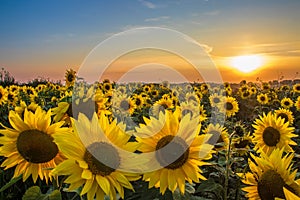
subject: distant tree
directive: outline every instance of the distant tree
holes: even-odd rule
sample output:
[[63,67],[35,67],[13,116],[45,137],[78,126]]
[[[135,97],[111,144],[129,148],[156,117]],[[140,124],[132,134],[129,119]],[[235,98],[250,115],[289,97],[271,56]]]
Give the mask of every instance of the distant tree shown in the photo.
[[10,85],[15,84],[15,78],[6,70],[2,67],[0,74],[0,85],[1,85],[5,87]]

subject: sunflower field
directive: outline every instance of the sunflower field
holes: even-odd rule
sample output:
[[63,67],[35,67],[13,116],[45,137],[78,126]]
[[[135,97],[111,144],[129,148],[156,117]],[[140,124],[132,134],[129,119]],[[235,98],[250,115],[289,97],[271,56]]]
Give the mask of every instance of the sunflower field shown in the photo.
[[26,83],[1,82],[0,91],[0,160],[1,167],[0,186],[0,199],[19,199],[30,200],[34,199],[67,200],[122,199],[135,200],[142,199],[207,200],[245,199],[260,200],[295,200],[300,199],[300,175],[298,171],[300,164],[300,80],[265,82],[261,81],[253,82],[242,81],[238,84],[230,83],[185,83],[171,84],[166,81],[159,83],[117,83],[106,80],[90,84],[76,78],[76,71],[70,69],[66,71],[64,84],[38,80]]

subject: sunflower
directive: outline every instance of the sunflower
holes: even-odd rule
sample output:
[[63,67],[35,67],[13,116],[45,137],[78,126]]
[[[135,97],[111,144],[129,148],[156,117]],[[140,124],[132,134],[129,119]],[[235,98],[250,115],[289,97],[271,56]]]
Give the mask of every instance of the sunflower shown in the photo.
[[194,92],[189,92],[185,94],[185,101],[190,102],[195,102],[199,104],[200,103],[200,99],[196,93]]
[[279,148],[284,148],[286,152],[290,152],[294,150],[288,145],[296,145],[296,143],[290,139],[294,137],[298,136],[294,134],[293,135],[294,127],[289,127],[289,122],[285,123],[283,118],[278,118],[273,114],[270,111],[266,116],[265,113],[257,119],[255,121],[253,125],[252,125],[255,129],[253,134],[254,138],[253,139],[253,143],[255,143],[255,145],[254,149],[259,151],[260,152],[264,152],[268,154],[270,154],[274,149]]
[[262,94],[257,95],[257,100],[260,104],[264,105],[268,104],[269,100],[268,95],[264,93],[260,93]]
[[281,101],[281,106],[284,108],[288,109],[294,106],[292,105],[294,104],[293,101],[289,98],[288,97],[284,97]]
[[[297,170],[292,171],[292,164],[293,154],[288,154],[283,156],[284,149],[276,149],[269,155],[262,152],[259,158],[251,154],[252,159],[249,158],[248,162],[250,168],[250,172],[248,172],[244,175],[239,175],[242,176],[242,182],[249,185],[241,189],[248,193],[245,195],[251,200],[255,200],[259,199],[266,200],[273,200],[276,198],[288,199],[293,195],[299,198],[300,194],[300,187],[295,180]],[[290,195],[288,197],[285,195]]]
[[135,94],[131,97],[131,98],[133,102],[137,108],[142,108],[142,107],[144,104],[144,99],[141,95]]
[[199,108],[199,112],[200,122],[202,122],[208,119],[207,116],[206,111],[204,107],[204,105],[200,105]]
[[204,134],[208,135],[212,135],[208,142],[210,144],[215,145],[215,148],[219,150],[226,149],[229,143],[229,135],[226,128],[218,124],[213,125],[215,124],[210,123],[203,131]]
[[198,104],[186,102],[182,102],[181,104],[180,102],[180,108],[182,117],[183,116],[189,114],[192,116],[190,117],[198,117],[199,115],[199,106],[196,105]]
[[154,103],[152,108],[152,112],[153,116],[158,117],[160,112],[166,112],[164,111],[170,109],[174,108],[173,102],[171,98],[163,98],[162,96],[162,98]]
[[[112,199],[116,199],[116,193],[117,191],[124,200],[124,188],[134,190],[130,182],[140,178],[140,176],[129,172],[124,172],[128,168],[134,152],[139,145],[135,142],[127,142],[131,136],[125,133],[125,125],[119,124],[115,121],[110,124],[107,117],[103,114],[100,115],[99,120],[95,112],[91,120],[91,121],[83,114],[79,112],[78,120],[72,120],[72,125],[75,132],[64,134],[58,134],[55,136],[55,140],[58,144],[60,149],[68,159],[57,166],[52,172],[54,175],[66,175],[67,177],[64,182],[70,185],[68,189],[73,190],[82,186],[81,196],[86,194],[88,200],[99,199],[103,199],[106,194]],[[125,152],[131,152],[129,157]]]
[[262,83],[261,89],[265,91],[269,91],[271,87],[269,83],[263,82],[265,83]]
[[299,96],[296,101],[295,104],[296,109],[299,111],[300,111],[300,96]]
[[252,143],[252,135],[251,137],[250,132],[249,132],[243,136],[235,138],[232,140],[232,144],[233,148],[238,154],[243,155],[249,151],[250,147],[249,145]]
[[148,118],[144,118],[145,124],[141,124],[136,130],[136,138],[139,143],[141,143],[139,150],[149,157],[149,162],[143,176],[143,180],[149,182],[149,188],[155,187],[158,188],[163,195],[168,188],[172,193],[178,188],[183,195],[185,191],[185,181],[198,183],[200,180],[206,180],[206,178],[201,175],[202,171],[199,167],[208,163],[204,162],[203,160],[211,158],[211,150],[213,146],[206,143],[211,135],[199,135],[200,127],[201,126],[197,118],[191,118],[190,115],[186,115],[181,118],[179,109],[177,109],[173,112],[160,113],[158,119],[152,117]]
[[[280,87],[280,91],[285,92],[290,90],[290,89],[289,85],[283,85]],[[299,87],[299,89],[300,89],[300,88]]]
[[275,110],[275,115],[278,119],[280,117],[284,119],[284,123],[289,122],[291,124],[293,124],[294,119],[293,114],[290,110],[282,108],[278,109],[280,110]]
[[255,86],[251,86],[253,87],[250,87],[250,91],[251,95],[256,95],[257,91],[257,88]]
[[239,110],[239,108],[237,100],[233,97],[225,97],[227,98],[223,98],[226,99],[222,102],[223,104],[223,109],[226,113],[227,118],[228,117],[231,117],[235,115]]
[[4,146],[0,146],[0,155],[7,157],[0,167],[5,167],[5,170],[12,167],[16,166],[13,177],[17,177],[22,174],[24,182],[31,174],[34,182],[36,182],[38,177],[43,180],[44,178],[46,182],[53,180],[49,169],[54,167],[64,159],[57,145],[53,140],[53,137],[57,134],[67,134],[70,130],[67,128],[60,128],[64,123],[57,123],[51,124],[51,111],[45,112],[39,106],[34,114],[26,109],[24,110],[24,120],[14,111],[9,111],[9,121],[12,128],[5,127],[5,129],[0,130],[3,135],[0,139],[0,144]]
[[300,93],[300,83],[296,83],[298,84],[294,84],[293,87],[293,92],[296,93]]
[[1,86],[0,87],[0,105],[5,104],[7,102],[8,94],[7,90]]
[[52,111],[52,115],[54,115],[53,121],[54,120],[55,122],[64,121],[65,121],[66,124],[69,124],[70,122],[70,117],[73,117],[72,104],[67,102],[59,102],[57,107],[53,108]]
[[220,95],[216,93],[213,93],[209,98],[211,106],[214,107],[218,107],[219,109],[221,104],[222,104],[224,100],[224,96]]
[[242,92],[240,95],[242,99],[246,99],[250,97],[251,95],[251,94],[250,90],[245,90],[247,91]]
[[112,84],[110,82],[107,82],[103,83],[103,91],[106,93],[111,92],[113,88]]
[[65,78],[66,86],[68,87],[74,85],[76,77],[76,71],[72,70],[74,69],[70,69],[68,70],[67,70],[65,74]]

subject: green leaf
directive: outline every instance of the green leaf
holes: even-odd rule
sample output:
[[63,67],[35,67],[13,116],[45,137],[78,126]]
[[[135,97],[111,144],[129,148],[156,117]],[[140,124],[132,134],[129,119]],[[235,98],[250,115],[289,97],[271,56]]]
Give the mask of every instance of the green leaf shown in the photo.
[[46,195],[42,194],[40,188],[37,186],[33,186],[28,189],[27,190],[24,195],[23,194],[22,200],[41,200],[45,199]]
[[61,194],[59,190],[55,190],[50,194],[48,196],[49,200],[61,200],[62,198]]
[[0,192],[2,192],[10,187],[22,178],[22,174],[20,175],[19,176],[12,179],[0,189]]
[[224,195],[224,190],[223,186],[217,183],[210,179],[207,180],[202,182],[199,186],[196,191],[196,193],[211,193],[215,195],[216,197],[216,199],[222,199]]

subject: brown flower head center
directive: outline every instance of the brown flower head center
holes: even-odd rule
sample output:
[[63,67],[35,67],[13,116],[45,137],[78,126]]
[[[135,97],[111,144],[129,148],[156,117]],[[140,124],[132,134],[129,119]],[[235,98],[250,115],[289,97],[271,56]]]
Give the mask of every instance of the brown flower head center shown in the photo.
[[73,82],[75,80],[75,76],[71,73],[69,73],[67,77],[68,82]]
[[128,101],[126,100],[122,100],[120,103],[120,105],[121,109],[125,111],[129,110],[130,106]]
[[112,145],[105,142],[95,142],[88,146],[86,151],[84,155],[84,160],[87,162],[89,170],[95,175],[99,174],[103,176],[106,176],[110,174],[116,170],[120,165],[120,158],[118,152]]
[[234,147],[237,148],[245,148],[249,145],[250,141],[246,139],[245,140],[243,139],[239,141],[235,143],[234,142]]
[[193,112],[189,109],[186,109],[182,110],[182,116],[184,116],[188,114],[190,114],[190,116],[193,116]]
[[138,107],[139,106],[143,103],[142,102],[140,98],[136,98],[135,103]]
[[210,132],[209,130],[207,134],[210,134],[211,136],[207,142],[209,144],[215,145],[216,147],[220,147],[220,145],[215,144],[217,143],[221,143],[225,141],[223,139],[220,132],[216,130],[211,130]]
[[155,154],[157,159],[161,166],[163,166],[168,169],[176,169],[181,167],[185,164],[188,159],[189,155],[189,148],[185,141],[181,138],[176,136],[168,135],[158,140],[156,147],[156,151]]
[[284,101],[284,105],[289,106],[290,104],[290,102],[288,101]]
[[220,102],[220,98],[216,97],[214,99],[213,97],[213,102],[216,103],[216,104]]
[[269,171],[264,172],[260,178],[259,177],[257,188],[259,196],[262,200],[274,200],[275,198],[276,197],[285,199],[285,196],[283,190],[285,183],[281,176],[276,171],[272,170],[267,170]]
[[277,145],[278,142],[279,144],[280,138],[280,132],[276,129],[270,126],[266,128],[265,128],[263,132],[263,140],[265,144],[272,147]]
[[280,116],[283,120],[284,118],[284,123],[288,122],[289,120],[288,116],[286,116],[288,115],[284,113],[280,113],[276,116],[279,118]]
[[232,110],[233,108],[233,104],[230,102],[226,102],[225,106],[226,110]]
[[265,96],[261,96],[260,99],[263,103],[266,99]]
[[57,155],[59,151],[57,145],[53,142],[53,138],[49,135],[41,131],[33,129],[34,130],[26,130],[20,133],[17,139],[16,143],[17,149],[21,156],[27,161],[33,163],[45,163],[53,159]]

